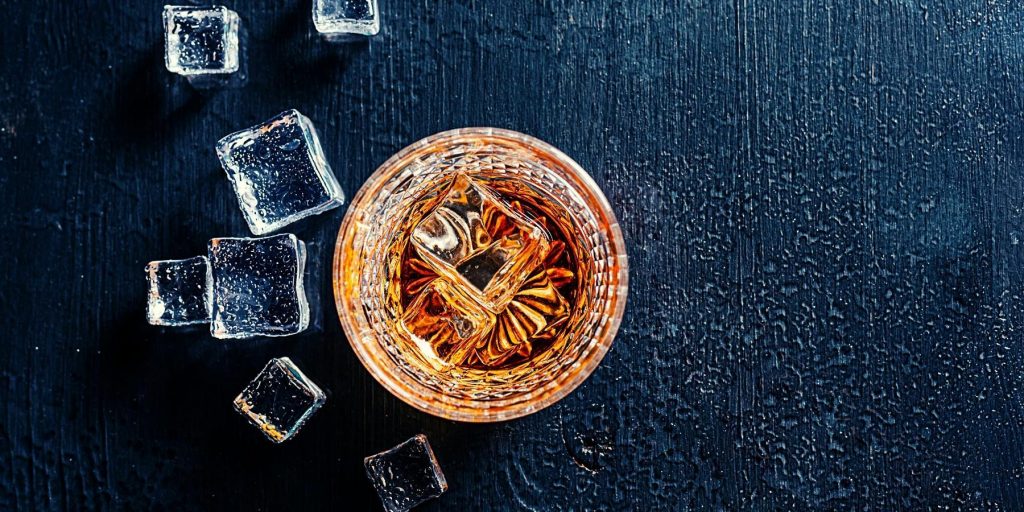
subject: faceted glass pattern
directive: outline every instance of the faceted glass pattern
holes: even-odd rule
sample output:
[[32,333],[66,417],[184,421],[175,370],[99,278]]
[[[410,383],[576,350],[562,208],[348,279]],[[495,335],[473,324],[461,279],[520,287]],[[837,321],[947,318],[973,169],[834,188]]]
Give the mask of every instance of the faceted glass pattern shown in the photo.
[[313,0],[313,21],[317,31],[327,36],[354,35],[371,36],[377,34],[380,28],[377,4],[377,0]]
[[448,485],[425,435],[420,434],[389,450],[364,458],[364,464],[367,475],[375,488],[387,512],[404,512],[432,498],[438,497],[447,490]]
[[211,333],[215,338],[246,338],[254,336],[286,336],[304,331],[309,324],[309,309],[303,284],[303,277],[306,256],[304,243],[292,234],[282,234],[263,238],[213,238],[208,245],[208,256],[211,264],[213,299]]
[[165,32],[165,64],[167,69],[176,74],[188,76],[196,75],[233,73],[239,69],[239,16],[233,11],[222,6],[202,7],[168,5],[164,7],[163,16]]
[[326,399],[324,392],[314,383],[287,357],[271,359],[256,378],[234,399],[234,407],[273,442],[280,443],[293,437],[312,414],[322,406]]
[[210,322],[211,301],[210,266],[206,257],[201,256],[182,260],[151,261],[146,268],[149,285],[147,308],[147,320],[151,325],[176,326]]
[[310,120],[296,110],[288,110],[262,124],[226,136],[218,142],[217,151],[223,167],[236,194],[245,219],[251,231],[257,235],[267,234],[298,220],[335,208],[344,202],[344,194],[324,156],[316,131]]

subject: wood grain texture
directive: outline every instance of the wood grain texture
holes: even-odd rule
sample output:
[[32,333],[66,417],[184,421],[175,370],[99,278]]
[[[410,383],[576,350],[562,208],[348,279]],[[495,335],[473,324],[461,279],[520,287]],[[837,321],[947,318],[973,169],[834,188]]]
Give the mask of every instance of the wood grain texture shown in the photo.
[[[161,2],[69,1],[40,4],[0,0],[0,277],[0,510],[371,510],[378,506],[361,459],[422,431],[430,437],[452,488],[423,510],[819,510],[1024,509],[1024,372],[1022,275],[1024,224],[1024,9],[1015,0],[588,1],[380,0],[384,31],[369,42],[331,46],[314,35],[307,1],[235,2],[248,33],[246,86],[198,93],[162,68]],[[599,370],[569,398],[528,418],[497,425],[461,425],[420,414],[388,395],[361,367],[341,334],[326,277],[309,284],[320,296],[320,331],[298,337],[240,342],[213,341],[206,333],[155,329],[144,323],[144,266],[147,260],[195,256],[210,237],[248,233],[213,149],[217,138],[288,108],[298,108],[316,123],[328,158],[349,195],[392,153],[423,136],[455,127],[486,125],[519,130],[553,143],[589,169],[619,214],[631,256],[631,296],[621,334]],[[295,441],[273,447],[231,410],[231,399],[270,357],[288,355],[331,395]],[[295,226],[321,271],[328,263],[343,208]]]

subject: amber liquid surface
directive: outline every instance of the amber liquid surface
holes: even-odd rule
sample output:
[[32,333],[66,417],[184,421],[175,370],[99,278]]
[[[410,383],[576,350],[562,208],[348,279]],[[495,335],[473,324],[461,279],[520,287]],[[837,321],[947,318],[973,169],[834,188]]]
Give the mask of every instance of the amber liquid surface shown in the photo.
[[578,249],[573,243],[569,222],[561,209],[514,179],[491,180],[459,174],[424,199],[432,204],[409,223],[414,226],[404,246],[392,257],[400,259],[401,329],[409,338],[403,341],[435,366],[456,367],[471,370],[528,370],[530,361],[549,351],[561,349],[567,342],[565,329],[577,299]]

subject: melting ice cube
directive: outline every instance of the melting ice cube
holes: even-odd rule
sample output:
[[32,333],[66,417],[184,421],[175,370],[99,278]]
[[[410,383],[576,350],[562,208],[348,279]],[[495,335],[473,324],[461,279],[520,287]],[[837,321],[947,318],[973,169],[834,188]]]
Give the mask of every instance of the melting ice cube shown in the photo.
[[344,202],[344,194],[324,156],[316,131],[310,120],[295,110],[289,110],[259,125],[226,136],[218,142],[217,153],[236,194],[244,217],[251,231],[257,235],[270,233],[298,220],[333,209]]
[[286,336],[305,330],[309,322],[309,309],[303,285],[303,276],[306,256],[304,243],[292,234],[283,234],[262,238],[213,238],[208,245],[208,256],[212,271],[212,313],[211,334],[217,338],[245,338],[259,335],[270,336]]
[[239,16],[233,11],[222,6],[202,7],[169,5],[164,7],[163,16],[165,35],[165,65],[168,70],[177,74],[187,76],[235,73],[239,67]]
[[212,289],[209,263],[206,257],[200,256],[182,260],[151,261],[146,268],[149,285],[147,308],[147,320],[151,325],[176,326],[210,322],[211,294]]
[[377,34],[380,29],[380,25],[376,0],[313,0],[313,21],[317,31],[329,38],[336,38],[350,35],[369,36]]
[[322,390],[314,383],[287,357],[282,357],[271,360],[234,400],[234,405],[237,411],[245,416],[273,442],[280,443],[294,436],[311,415],[325,403],[326,397]]
[[436,498],[445,492],[449,487],[425,435],[420,434],[391,449],[365,458],[364,463],[367,475],[374,486],[387,512],[404,512],[432,498]]

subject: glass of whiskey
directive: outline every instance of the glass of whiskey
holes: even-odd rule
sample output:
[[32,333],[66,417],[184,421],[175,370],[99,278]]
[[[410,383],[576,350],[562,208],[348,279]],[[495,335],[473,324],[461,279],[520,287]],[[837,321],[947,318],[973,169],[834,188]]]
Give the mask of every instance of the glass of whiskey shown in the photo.
[[502,421],[530,414],[561,399],[585,380],[610,348],[624,311],[628,285],[627,257],[621,231],[609,203],[588,174],[568,156],[542,141],[520,133],[492,128],[468,128],[439,133],[408,146],[380,166],[354,198],[339,231],[333,267],[333,284],[339,316],[353,350],[374,377],[393,394],[418,409],[445,418],[473,422]]

